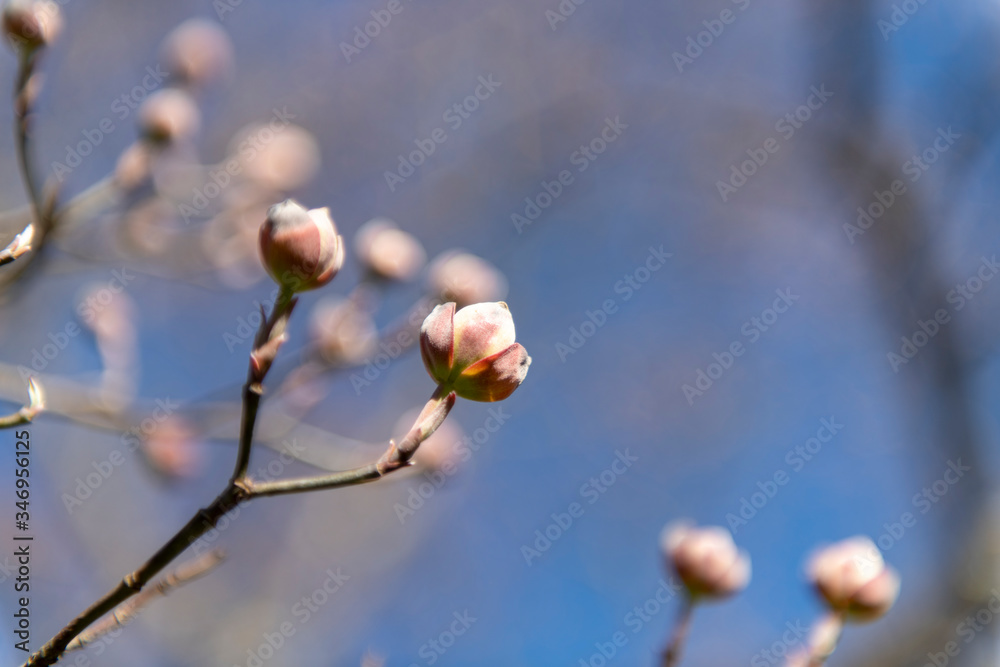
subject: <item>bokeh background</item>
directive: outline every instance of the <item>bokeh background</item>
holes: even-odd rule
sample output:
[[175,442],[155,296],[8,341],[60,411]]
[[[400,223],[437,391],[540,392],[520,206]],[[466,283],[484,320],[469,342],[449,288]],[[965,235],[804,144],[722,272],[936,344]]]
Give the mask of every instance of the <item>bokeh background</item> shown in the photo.
[[[737,598],[698,609],[685,661],[687,665],[779,665],[787,624],[809,625],[822,611],[803,579],[803,562],[815,547],[859,533],[877,539],[904,582],[899,602],[887,619],[848,629],[831,665],[924,665],[951,640],[961,647],[949,665],[995,665],[999,622],[985,622],[968,643],[956,626],[988,605],[999,574],[996,504],[999,280],[985,281],[959,311],[953,292],[996,258],[999,4],[982,1],[563,3],[564,22],[557,2],[407,1],[370,43],[348,59],[342,48],[387,2],[64,2],[65,32],[41,64],[46,77],[33,132],[39,170],[45,174],[107,116],[116,126],[64,181],[64,197],[78,194],[110,172],[136,136],[134,113],[121,120],[112,106],[162,60],[159,43],[175,25],[196,16],[218,23],[234,43],[232,74],[198,95],[203,121],[197,140],[169,160],[221,161],[235,132],[284,108],[317,140],[320,167],[311,181],[287,192],[311,207],[328,206],[346,238],[372,217],[388,217],[421,240],[430,256],[462,246],[503,270],[519,337],[534,359],[525,384],[496,407],[461,401],[449,419],[470,435],[486,425],[492,407],[510,416],[411,517],[397,512],[426,479],[419,470],[362,488],[254,502],[214,542],[230,555],[218,570],[149,607],[120,637],[82,652],[100,666],[251,665],[268,636],[289,621],[295,629],[265,665],[358,665],[367,651],[391,665],[601,665],[597,645],[623,630],[629,640],[607,664],[653,665],[677,610],[673,599],[637,623],[633,610],[654,597],[665,573],[657,542],[664,524],[682,518],[728,526],[753,559],[753,584]],[[131,277],[111,307],[135,332],[102,352],[86,327],[40,372],[53,408],[32,425],[32,647],[39,645],[151,553],[221,489],[232,468],[238,398],[250,343],[228,340],[274,289],[254,261],[254,216],[184,218],[178,210],[137,217],[124,201],[88,218],[49,245],[37,269],[8,290],[0,321],[3,396],[14,411],[25,393],[16,369],[79,317],[80,303],[122,274]],[[334,468],[375,458],[402,413],[425,401],[433,387],[412,349],[357,392],[349,370],[323,375],[308,410],[266,400],[261,429],[302,422],[285,435]],[[177,414],[206,429],[193,435],[186,475],[169,481],[135,450],[77,507],[64,502],[158,405],[180,402]],[[348,295],[362,272],[351,254],[332,285],[302,298],[275,382],[287,377],[310,344],[310,310],[330,295]],[[388,328],[426,291],[424,276],[384,291],[374,318]],[[0,554],[13,552],[13,432],[7,431],[0,469],[4,502]],[[448,137],[405,182],[390,187],[384,176],[437,127]],[[0,200],[10,209],[25,203],[10,136],[0,136]],[[893,367],[889,358],[940,308],[950,317],[908,363]],[[574,181],[527,226],[511,219],[567,168]],[[456,130],[442,116],[476,89],[481,76],[501,83]],[[851,224],[898,178],[907,188],[863,234],[850,233]],[[736,340],[747,348],[701,396],[684,392]],[[585,512],[534,558],[523,551],[575,501]],[[793,466],[794,450],[816,435],[825,418],[844,426],[808,463]],[[295,606],[339,570],[350,578],[304,621]],[[731,519],[780,470],[790,481],[742,524]],[[580,171],[578,150],[599,136],[608,119],[620,119],[620,135]],[[945,476],[950,461],[971,468],[928,508],[914,498]],[[771,139],[767,162],[724,198],[719,188]],[[584,492],[621,454],[637,458],[604,492]],[[465,613],[476,620],[442,655],[428,646]],[[573,333],[610,299],[616,311],[579,346]],[[798,298],[764,330],[751,322],[775,303],[777,289]],[[160,187],[191,193],[200,183],[162,170]],[[0,606],[9,624],[16,594],[5,571]],[[933,147],[939,131],[950,136],[918,172],[911,160]],[[245,191],[233,186],[212,204],[238,207]],[[643,273],[652,249],[671,254],[660,269]],[[0,58],[0,79],[13,86],[14,57]],[[2,664],[22,661],[5,630]],[[118,351],[127,361],[119,378],[103,367]],[[276,461],[276,451],[260,446],[253,467]],[[298,461],[280,469],[286,476],[311,470]],[[627,276],[646,281],[630,292],[620,286]],[[894,527],[908,511],[916,518],[911,527]]]

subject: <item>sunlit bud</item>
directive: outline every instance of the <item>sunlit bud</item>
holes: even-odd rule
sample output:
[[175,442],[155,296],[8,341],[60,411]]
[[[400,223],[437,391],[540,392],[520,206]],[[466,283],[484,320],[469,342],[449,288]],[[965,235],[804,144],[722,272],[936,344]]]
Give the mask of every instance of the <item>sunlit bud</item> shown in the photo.
[[874,620],[885,614],[893,605],[899,593],[900,583],[898,575],[886,565],[879,550],[868,537],[856,536],[821,549],[812,556],[807,567],[808,577],[820,594],[833,610],[846,613],[849,620],[862,622]]
[[385,219],[374,219],[362,225],[357,232],[355,238],[355,250],[361,262],[375,274],[386,279],[403,281],[412,279],[423,266],[426,260],[426,255],[421,245],[414,236],[401,230],[392,221]]
[[4,7],[2,15],[2,29],[7,37],[15,47],[26,49],[29,53],[52,43],[61,31],[63,22],[60,8],[56,3],[49,0],[10,0]]
[[501,300],[507,293],[507,281],[501,272],[487,261],[475,255],[460,251],[449,251],[438,256],[432,263],[429,270],[429,280],[431,291],[443,301],[454,301],[460,308],[470,304]]
[[288,192],[307,184],[315,175],[320,165],[319,147],[313,135],[302,127],[292,124],[278,124],[273,122],[246,126],[236,133],[229,146],[229,154],[242,162],[242,173],[247,179],[264,188],[278,192]]
[[265,269],[279,285],[294,292],[300,292],[315,289],[328,283],[342,267],[344,259],[343,239],[338,234],[334,223],[327,208],[308,210],[290,199],[269,208],[267,219],[260,228],[259,241],[261,255]]
[[670,525],[665,529],[661,541],[663,553],[691,595],[715,598],[725,597],[742,591],[749,583],[751,575],[751,562],[748,554],[736,547],[729,532],[718,526],[698,527],[684,523]]
[[377,331],[375,323],[369,313],[348,300],[331,297],[316,304],[312,312],[311,333],[321,355],[327,362],[355,362],[363,360],[373,351],[377,338]]
[[142,451],[150,465],[158,472],[166,477],[175,478],[192,477],[202,468],[203,457],[197,441],[194,429],[186,420],[177,416],[172,416],[157,426],[144,442]]
[[155,143],[167,143],[180,141],[192,137],[200,128],[200,112],[189,94],[177,89],[163,89],[152,94],[139,106],[138,121],[140,133],[147,139]]
[[178,81],[195,86],[203,86],[218,80],[230,72],[233,64],[233,48],[228,34],[216,22],[198,18],[185,21],[172,30],[164,40],[161,49],[162,57],[166,68]]
[[520,385],[527,373],[531,360],[523,346],[515,342],[515,330],[513,320],[506,303],[500,302],[475,304],[456,311],[456,303],[450,302],[436,307],[424,321],[420,334],[420,344],[423,360],[430,375],[441,386],[454,391],[462,398],[479,401],[496,401],[505,399]]

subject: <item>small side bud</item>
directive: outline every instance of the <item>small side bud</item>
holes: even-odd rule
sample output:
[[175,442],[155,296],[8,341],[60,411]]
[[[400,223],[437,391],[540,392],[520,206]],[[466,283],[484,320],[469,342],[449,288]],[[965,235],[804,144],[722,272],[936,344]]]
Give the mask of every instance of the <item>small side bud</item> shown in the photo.
[[309,210],[290,199],[272,207],[260,229],[259,240],[260,252],[264,267],[278,285],[292,292],[301,292],[319,288],[331,281],[343,265],[344,259],[343,239],[338,233],[327,208]]
[[63,19],[58,5],[50,0],[12,0],[5,5],[2,15],[2,28],[5,35],[14,46],[30,53],[49,45],[57,38],[62,29]]
[[223,28],[215,22],[197,18],[185,21],[172,30],[163,41],[161,52],[166,69],[177,82],[197,87],[202,87],[224,78],[232,70],[234,58],[231,40]]
[[355,236],[355,251],[362,264],[375,275],[388,280],[405,281],[412,279],[420,270],[426,262],[426,255],[423,248],[414,236],[398,228],[392,221],[385,219],[374,219],[361,226]]
[[886,565],[878,548],[870,539],[864,536],[856,536],[821,549],[811,557],[807,567],[807,575],[821,596],[834,611],[846,614],[847,619],[858,622],[868,622],[883,616],[893,605],[899,593],[900,583],[897,573]]
[[177,89],[164,89],[151,94],[141,105],[138,112],[138,124],[141,135],[149,141],[156,144],[174,143],[192,137],[200,128],[200,112],[189,94]]
[[661,539],[661,545],[665,558],[693,597],[723,598],[742,591],[749,583],[751,576],[751,562],[748,554],[736,547],[729,532],[721,527],[713,526],[700,528],[686,523],[667,525]]
[[429,280],[431,292],[443,301],[454,301],[459,308],[472,304],[500,300],[507,295],[507,281],[503,274],[494,266],[478,256],[462,251],[453,250],[442,254],[433,261],[429,269]]

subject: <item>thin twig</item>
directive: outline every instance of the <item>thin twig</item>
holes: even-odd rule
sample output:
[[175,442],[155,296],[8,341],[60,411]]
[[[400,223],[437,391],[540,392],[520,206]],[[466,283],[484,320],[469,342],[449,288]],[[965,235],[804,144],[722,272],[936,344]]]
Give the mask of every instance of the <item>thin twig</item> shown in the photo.
[[670,639],[662,654],[661,667],[675,667],[679,665],[685,643],[690,630],[691,622],[695,605],[695,599],[690,595],[686,595],[680,610]]
[[29,378],[28,383],[28,387],[29,403],[21,408],[16,412],[8,416],[0,417],[0,428],[11,428],[23,424],[31,422],[38,413],[44,409],[45,403],[45,396],[41,386],[34,378]]
[[174,570],[116,608],[108,615],[72,640],[66,648],[66,652],[77,650],[88,646],[107,634],[130,623],[149,603],[168,594],[175,589],[206,575],[224,561],[225,555],[221,549],[215,549],[181,565]]

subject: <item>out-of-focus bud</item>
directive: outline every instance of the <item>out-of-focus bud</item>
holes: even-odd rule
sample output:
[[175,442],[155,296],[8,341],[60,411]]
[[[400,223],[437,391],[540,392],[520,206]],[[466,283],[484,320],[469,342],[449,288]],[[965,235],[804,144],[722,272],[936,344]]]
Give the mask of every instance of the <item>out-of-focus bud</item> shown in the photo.
[[233,48],[228,34],[216,23],[208,20],[195,18],[185,21],[173,29],[163,41],[161,52],[166,68],[173,77],[180,82],[198,87],[204,86],[220,79],[231,71],[233,63]]
[[713,598],[722,598],[742,591],[749,583],[751,576],[751,562],[748,554],[736,547],[729,532],[718,526],[700,527],[685,523],[671,524],[664,530],[661,542],[663,553],[691,595]]
[[[461,427],[452,421],[445,420],[421,445],[414,458],[415,463],[427,472],[442,472],[449,477],[457,472],[457,467],[463,452],[461,445],[464,434]],[[420,410],[414,409],[403,414],[398,421],[394,430],[398,440],[405,435],[419,416]]]
[[344,362],[348,363],[361,361],[373,351],[377,337],[377,330],[371,315],[363,309],[356,306],[352,301],[330,298],[317,303],[312,313],[311,332],[322,357],[329,362]]
[[154,470],[168,478],[184,478],[191,477],[198,473],[202,466],[203,460],[193,427],[181,417],[172,416],[157,426],[144,442],[141,450]]
[[456,303],[450,302],[436,307],[424,321],[420,334],[420,344],[423,361],[431,377],[448,391],[455,391],[458,396],[471,400],[490,402],[505,399],[520,385],[527,373],[531,360],[523,346],[515,342],[515,330],[513,320],[506,303],[502,302],[475,304],[456,311]]
[[61,31],[63,22],[61,11],[56,3],[49,0],[10,0],[4,7],[2,15],[2,28],[6,36],[16,48],[26,49],[29,53],[52,43]]
[[886,565],[879,550],[871,540],[864,536],[856,536],[821,549],[812,556],[807,567],[808,577],[820,594],[833,610],[846,614],[849,620],[864,622],[874,620],[882,616],[892,607],[899,593],[900,583],[898,574]]
[[460,308],[471,304],[499,300],[506,296],[507,288],[507,281],[501,272],[487,261],[475,255],[461,251],[454,250],[443,253],[432,262],[429,272],[430,287],[433,293],[444,301],[454,301]]
[[320,166],[320,154],[318,145],[313,135],[302,127],[292,124],[278,124],[274,122],[268,124],[254,124],[244,127],[235,134],[229,146],[229,153],[241,161],[244,176],[257,185],[275,192],[287,192],[305,185],[314,177]]
[[163,89],[152,94],[139,106],[138,121],[140,133],[148,140],[155,143],[171,143],[189,138],[197,132],[200,126],[200,112],[190,95],[179,89]]
[[355,236],[355,250],[361,262],[373,273],[385,279],[403,281],[412,279],[423,266],[426,260],[424,249],[414,236],[401,230],[389,219],[374,219],[361,226]]
[[301,292],[321,287],[333,279],[342,266],[344,259],[344,245],[327,208],[307,210],[295,201],[289,199],[270,208],[266,220],[260,228],[259,243],[264,267],[277,284],[293,292]]
[[115,183],[126,191],[135,189],[149,177],[151,172],[152,149],[144,142],[138,141],[133,143],[123,151],[118,160],[114,172]]

